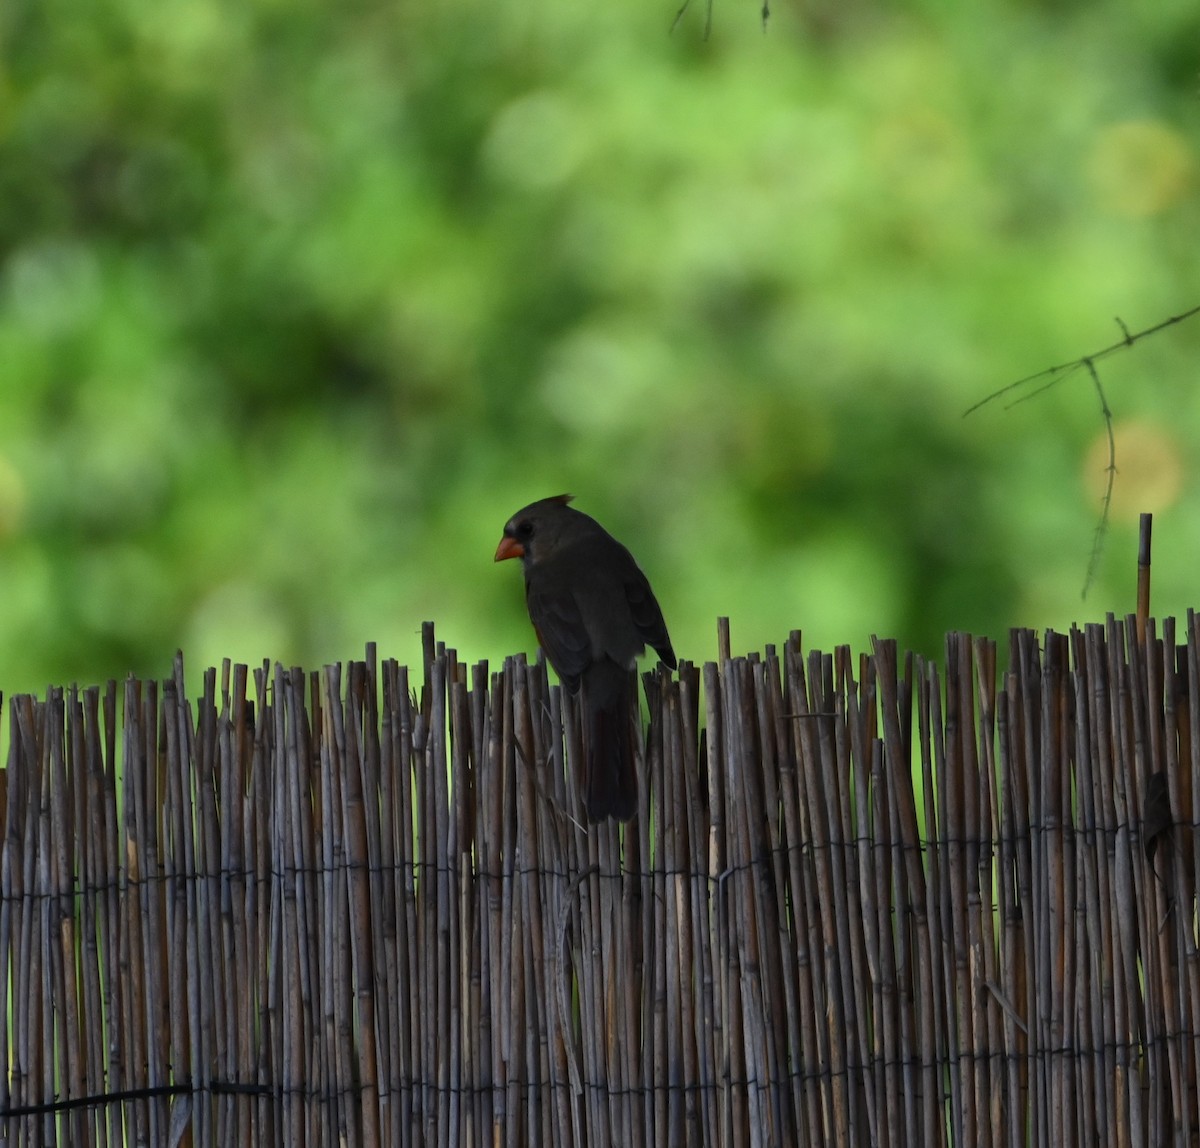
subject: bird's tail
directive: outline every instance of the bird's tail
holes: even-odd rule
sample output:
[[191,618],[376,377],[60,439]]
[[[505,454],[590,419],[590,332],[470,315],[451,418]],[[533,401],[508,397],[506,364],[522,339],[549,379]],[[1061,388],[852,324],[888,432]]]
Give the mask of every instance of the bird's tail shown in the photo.
[[611,817],[626,822],[635,815],[638,801],[635,728],[637,700],[635,673],[604,657],[589,667],[582,676],[583,766],[580,788],[588,821],[597,822]]

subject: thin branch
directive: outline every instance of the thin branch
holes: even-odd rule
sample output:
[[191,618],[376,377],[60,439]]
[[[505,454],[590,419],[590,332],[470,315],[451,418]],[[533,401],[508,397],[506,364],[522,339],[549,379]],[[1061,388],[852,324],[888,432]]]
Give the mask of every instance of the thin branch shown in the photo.
[[1033,394],[1037,394],[1069,376],[1078,370],[1096,362],[1120,350],[1131,347],[1137,342],[1160,331],[1200,314],[1200,304],[1180,314],[1170,317],[1139,332],[1131,333],[1121,319],[1116,320],[1122,332],[1121,340],[1100,350],[1068,362],[1056,365],[1011,383],[988,395],[965,410],[962,417],[968,416],[996,399],[1031,383],[1046,380]]
[[[1045,382],[1029,393],[1021,396],[1006,405],[1004,409],[1008,410],[1045,392],[1058,383],[1068,378],[1083,365],[1083,360],[1070,365],[1070,369],[1059,375]],[[1032,381],[1031,379],[1025,381]]]
[[1112,412],[1108,405],[1095,365],[1091,359],[1084,359],[1081,364],[1088,370],[1100,400],[1108,441],[1107,483],[1102,505],[1102,513],[1093,536],[1093,543],[1081,596],[1085,599],[1097,572],[1110,519],[1111,502],[1117,470],[1116,466],[1115,443]]
[[991,393],[965,410],[962,417],[966,417],[993,401],[1031,384],[1039,384],[1029,392],[1015,397],[1006,405],[1007,409],[1036,397],[1081,369],[1088,371],[1100,401],[1108,442],[1107,480],[1100,519],[1095,530],[1082,595],[1085,599],[1097,572],[1110,521],[1111,503],[1117,469],[1112,415],[1096,367],[1096,362],[1118,351],[1132,347],[1136,342],[1200,314],[1200,304],[1133,334],[1120,317],[1114,318],[1122,334],[1121,340],[1102,349],[1069,362],[1058,364],[1013,382]]
[[[709,40],[712,30],[713,8],[713,0],[707,0],[706,5],[705,25],[703,37],[705,41]],[[673,33],[679,24],[690,5],[691,0],[683,0],[672,23],[670,31]]]

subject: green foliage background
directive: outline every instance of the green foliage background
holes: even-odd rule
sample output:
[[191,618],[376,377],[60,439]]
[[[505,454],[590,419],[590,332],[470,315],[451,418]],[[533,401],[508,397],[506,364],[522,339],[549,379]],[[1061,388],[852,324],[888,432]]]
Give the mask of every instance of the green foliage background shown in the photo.
[[1099,402],[1083,374],[1007,412],[997,403],[964,420],[963,409],[1009,381],[1113,342],[1117,315],[1135,331],[1200,302],[1197,130],[1200,120],[1200,10],[1193,1],[774,6],[765,32],[755,5],[714,0],[712,35],[696,2],[671,31],[675,0],[463,5],[295,0],[42,0],[5,6],[0,20],[0,687],[7,693],[137,672],[162,676],[179,646],[195,671],[224,657],[316,664],[360,655],[364,641],[413,661],[424,618],[471,660],[533,647],[515,567],[491,563],[504,520],[527,500],[566,490],[632,547],[654,582],[682,656],[712,658],[716,615],[732,615],[735,647],[752,649],[801,627],[810,645],[866,644],[873,632],[935,654],[948,627],[1002,636],[1009,625],[1056,626],[1132,609],[1137,511],[1156,511],[1155,612],[1180,613],[1197,603],[1200,320],[1182,324],[1101,365],[1119,439],[1113,526],[1089,600],[1079,602],[1105,473]]

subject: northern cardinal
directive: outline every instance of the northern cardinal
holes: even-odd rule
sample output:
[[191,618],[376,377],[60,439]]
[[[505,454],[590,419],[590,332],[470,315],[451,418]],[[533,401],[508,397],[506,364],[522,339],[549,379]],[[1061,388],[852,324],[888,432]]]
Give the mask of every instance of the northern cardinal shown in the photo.
[[561,495],[537,501],[517,512],[506,524],[494,561],[521,557],[524,571],[527,607],[541,646],[569,694],[580,694],[584,756],[581,791],[586,816],[595,823],[611,816],[623,822],[635,815],[637,804],[634,722],[637,718],[636,659],[649,643],[669,668],[677,665],[662,613],[648,582],[628,550],[590,517],[569,507],[572,495]]

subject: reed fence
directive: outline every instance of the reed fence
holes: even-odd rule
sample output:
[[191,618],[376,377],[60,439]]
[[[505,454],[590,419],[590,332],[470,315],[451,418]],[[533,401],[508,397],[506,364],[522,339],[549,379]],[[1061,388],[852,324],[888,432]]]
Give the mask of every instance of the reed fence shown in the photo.
[[572,708],[540,664],[465,665],[426,628],[420,682],[397,662],[367,659],[314,672],[225,665],[189,700],[180,658],[171,679],[13,697],[7,708],[9,753],[0,782],[0,984],[3,1000],[0,1143],[27,1145],[854,1145],[1196,1144],[1200,1005],[1194,831],[1200,820],[1200,621],[1190,614],[1180,645],[1171,619],[1141,629],[1133,617],[1043,636],[1014,630],[1001,673],[994,641],[950,633],[942,666],[875,641],[869,654],[802,652],[798,633],[780,649],[731,659],[726,628],[719,662],[644,675],[649,714],[640,812],[627,827],[582,825],[569,763],[580,736]]

